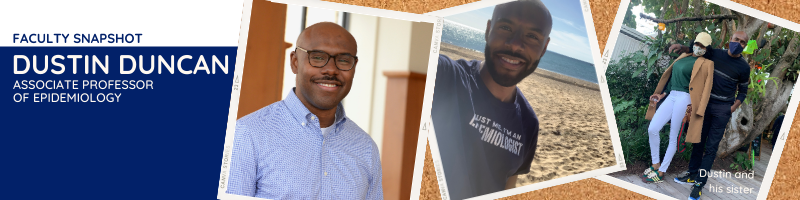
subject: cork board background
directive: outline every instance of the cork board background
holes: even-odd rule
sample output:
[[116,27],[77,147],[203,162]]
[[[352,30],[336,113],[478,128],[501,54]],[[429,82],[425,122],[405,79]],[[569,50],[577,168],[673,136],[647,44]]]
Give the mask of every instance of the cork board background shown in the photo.
[[[596,179],[591,178],[508,197],[504,199],[651,199],[645,196],[604,182]],[[800,167],[794,167],[800,164],[800,140],[798,136],[800,129],[799,117],[796,115],[793,122],[772,185],[769,191],[768,199],[797,199],[796,195],[800,182],[796,177],[800,176]],[[473,2],[478,0],[326,0],[333,2],[420,14]],[[601,53],[605,47],[620,1],[616,0],[589,0],[599,45]],[[800,24],[800,3],[795,0],[731,0],[733,1]],[[420,199],[440,199],[439,192],[431,157],[429,144],[427,148],[422,184],[420,190]]]

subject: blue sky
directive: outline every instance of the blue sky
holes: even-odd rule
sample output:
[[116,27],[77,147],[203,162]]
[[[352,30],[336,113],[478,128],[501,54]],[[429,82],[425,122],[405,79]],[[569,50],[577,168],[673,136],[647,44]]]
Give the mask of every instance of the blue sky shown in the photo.
[[[551,40],[548,47],[548,51],[552,51],[593,64],[591,49],[579,0],[542,0],[549,10],[553,19],[553,25],[550,36]],[[495,6],[485,7],[480,9],[445,17],[446,19],[481,30],[485,30],[487,20],[490,20]]]

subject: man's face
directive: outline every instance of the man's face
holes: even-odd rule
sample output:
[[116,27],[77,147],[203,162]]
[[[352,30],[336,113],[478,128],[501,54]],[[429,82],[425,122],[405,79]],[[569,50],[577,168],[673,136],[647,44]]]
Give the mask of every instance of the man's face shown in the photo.
[[[731,35],[730,42],[738,42],[743,49],[746,45],[748,41],[747,37],[745,33],[740,31],[738,31]],[[731,49],[732,48],[729,48],[729,53]]]
[[529,4],[514,2],[507,4],[497,6],[493,15],[493,19],[487,22],[485,57],[485,66],[496,83],[502,86],[507,87],[513,86],[532,73],[537,67],[540,59],[545,52],[549,41],[549,35],[552,24],[549,13],[543,12],[538,12],[542,9]]
[[309,53],[312,51],[323,51],[331,55],[347,54],[356,55],[356,47],[355,42],[346,30],[334,27],[330,28],[327,26],[316,29],[309,33],[303,42],[298,42],[298,47],[308,50],[308,53],[298,49],[291,53],[291,62],[292,70],[296,75],[296,91],[298,98],[321,110],[327,110],[335,108],[350,91],[356,67],[354,65],[349,71],[344,71],[337,68],[336,62],[332,56],[328,60],[327,64],[320,68],[312,66],[309,61]]

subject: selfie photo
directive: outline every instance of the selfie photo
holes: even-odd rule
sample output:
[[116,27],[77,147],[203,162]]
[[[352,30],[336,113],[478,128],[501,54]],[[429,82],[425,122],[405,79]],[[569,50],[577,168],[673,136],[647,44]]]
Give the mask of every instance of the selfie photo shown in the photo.
[[464,199],[570,176],[616,166],[615,151],[609,129],[607,117],[594,63],[592,47],[587,29],[594,28],[587,25],[580,1],[514,1],[463,12],[444,17],[431,110],[433,130],[429,135],[435,137],[436,143],[430,146],[438,149],[442,167],[436,169],[442,171],[446,186],[446,195],[453,199]]

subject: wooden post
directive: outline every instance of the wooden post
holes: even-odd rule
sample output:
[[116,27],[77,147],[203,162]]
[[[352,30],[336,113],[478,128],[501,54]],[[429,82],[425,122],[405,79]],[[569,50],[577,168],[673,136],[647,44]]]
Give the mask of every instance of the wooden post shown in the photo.
[[384,126],[382,156],[384,198],[388,200],[403,199],[410,199],[411,187],[416,151],[416,147],[419,131],[423,99],[425,87],[425,74],[403,71],[386,71],[383,73],[387,78],[387,83],[386,104],[384,118]]
[[275,3],[267,1],[253,1],[247,45],[246,58],[244,62],[241,91],[239,101],[239,109],[237,115],[237,119],[275,102],[280,101],[285,94],[282,94],[282,90],[284,67],[284,59],[289,59],[285,53],[287,48],[292,46],[284,41],[287,8],[286,4]]

